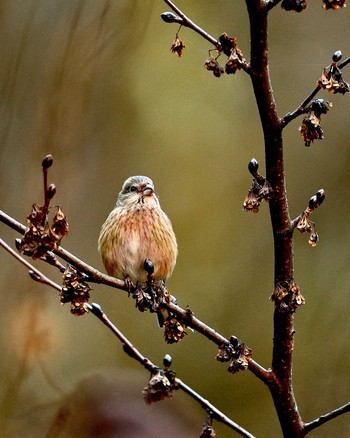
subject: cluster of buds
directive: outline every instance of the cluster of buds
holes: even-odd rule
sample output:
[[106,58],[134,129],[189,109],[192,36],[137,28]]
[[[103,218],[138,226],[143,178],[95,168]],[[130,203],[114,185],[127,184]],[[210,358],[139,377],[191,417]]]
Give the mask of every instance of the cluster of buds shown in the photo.
[[68,302],[71,302],[70,308],[70,312],[75,316],[79,316],[84,315],[87,311],[85,307],[85,303],[89,301],[90,297],[90,293],[91,288],[85,281],[85,276],[81,273],[74,267],[68,264],[68,265],[63,275],[63,280],[62,289],[60,293],[60,301],[62,305]]
[[321,140],[324,138],[324,134],[323,130],[320,125],[321,118],[321,114],[326,114],[332,106],[332,103],[321,99],[315,99],[307,109],[308,115],[303,119],[302,124],[299,128],[300,133],[305,142],[305,146],[309,147],[314,140]]
[[308,243],[312,246],[316,246],[319,240],[319,237],[316,231],[316,227],[314,222],[310,221],[309,217],[313,211],[321,205],[325,198],[325,191],[321,188],[316,194],[311,197],[309,201],[308,206],[300,215],[298,218],[293,221],[293,226],[295,227],[302,233],[306,232],[310,234]]
[[282,9],[286,10],[287,11],[302,12],[307,6],[306,0],[283,0],[281,4]]
[[341,60],[342,56],[342,52],[339,50],[333,54],[332,61],[331,65],[327,68],[325,68],[321,76],[321,77],[318,81],[318,85],[322,88],[334,94],[339,93],[344,94],[350,90],[349,84],[344,81],[341,70],[337,64]]
[[[241,66],[246,63],[246,61],[242,53],[236,44],[237,38],[231,38],[225,33],[219,37],[219,42],[217,47],[215,50],[219,53],[217,57],[213,57],[210,50],[209,55],[204,65],[206,69],[213,72],[214,76],[219,77],[223,75],[224,73],[229,74],[234,74],[243,67]],[[218,61],[218,58],[223,52],[228,58],[226,63],[225,68],[221,67]]]
[[305,300],[301,293],[300,287],[292,280],[290,281],[285,281],[277,283],[273,293],[271,296],[271,300],[274,301],[275,305],[279,310],[281,312],[295,312],[298,307],[305,304]]
[[243,371],[247,369],[249,364],[249,360],[252,356],[252,350],[247,346],[243,343],[241,343],[239,339],[234,336],[231,336],[230,340],[219,347],[216,359],[221,362],[230,362],[229,364],[228,371],[233,374],[241,370]]
[[245,199],[243,203],[243,207],[245,211],[251,211],[257,213],[259,209],[261,202],[265,200],[266,202],[270,201],[273,195],[273,190],[270,184],[265,177],[259,174],[258,171],[259,165],[257,160],[253,158],[248,165],[248,171],[252,174],[253,178],[252,184]]
[[[47,155],[42,162],[42,166],[44,177],[44,191],[45,199],[43,207],[33,203],[32,209],[26,219],[28,227],[23,237],[18,245],[18,249],[25,255],[30,256],[34,259],[45,257],[47,252],[56,248],[60,243],[63,237],[67,235],[69,231],[69,226],[65,215],[60,207],[50,207],[50,202],[56,192],[56,188],[54,184],[47,185],[47,173],[48,169],[53,163],[53,159],[51,155]],[[55,213],[51,221],[48,214],[55,210]]]
[[171,365],[172,360],[170,355],[166,354],[163,361],[165,369],[157,368],[152,374],[147,386],[143,389],[143,396],[146,403],[150,404],[154,402],[160,401],[166,398],[173,399],[173,390],[179,389],[175,379],[176,373],[168,367],[172,366]]
[[216,438],[217,436],[217,435],[212,425],[212,418],[211,416],[207,416],[204,424],[203,425],[200,436],[200,438]]

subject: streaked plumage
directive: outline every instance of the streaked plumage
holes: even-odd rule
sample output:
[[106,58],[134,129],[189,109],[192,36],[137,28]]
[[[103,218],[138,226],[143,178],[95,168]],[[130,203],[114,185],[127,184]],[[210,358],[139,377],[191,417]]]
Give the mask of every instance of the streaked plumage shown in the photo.
[[99,239],[98,246],[101,253],[103,262],[109,275],[122,279],[129,277],[134,284],[144,283],[148,277],[144,267],[144,260],[149,259],[154,263],[154,277],[156,281],[165,281],[172,273],[175,266],[177,254],[177,244],[170,220],[160,207],[159,201],[154,191],[154,185],[150,178],[143,176],[133,176],[126,180],[119,194],[116,206],[109,215],[102,227]]

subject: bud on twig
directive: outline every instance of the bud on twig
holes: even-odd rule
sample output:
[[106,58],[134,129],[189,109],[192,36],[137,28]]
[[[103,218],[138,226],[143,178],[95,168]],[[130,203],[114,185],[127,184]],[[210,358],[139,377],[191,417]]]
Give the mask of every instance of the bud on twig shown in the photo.
[[56,193],[56,188],[55,184],[52,183],[47,189],[47,197],[50,201],[53,198]]
[[172,362],[172,357],[168,354],[167,353],[164,357],[163,362],[165,368],[167,368],[171,366]]
[[52,166],[53,162],[53,156],[50,154],[49,154],[45,156],[42,162],[42,165],[43,169],[47,169]]
[[335,52],[334,53],[332,57],[332,61],[335,62],[339,62],[341,60],[342,56],[342,52],[339,50]]
[[317,208],[321,205],[325,198],[325,191],[322,189],[320,189],[320,190],[316,192],[316,194],[311,197],[309,201],[308,205],[311,210],[315,210]]
[[34,281],[41,282],[41,277],[36,273],[32,270],[29,270],[28,273],[29,275]]
[[254,176],[257,172],[259,167],[259,165],[258,161],[254,158],[249,162],[248,167],[248,169],[250,173]]
[[182,19],[173,13],[171,12],[165,12],[160,15],[160,16],[164,22],[169,23],[182,23],[183,21]]
[[144,268],[146,272],[150,275],[152,275],[154,272],[154,267],[153,263],[150,259],[146,259],[144,263]]

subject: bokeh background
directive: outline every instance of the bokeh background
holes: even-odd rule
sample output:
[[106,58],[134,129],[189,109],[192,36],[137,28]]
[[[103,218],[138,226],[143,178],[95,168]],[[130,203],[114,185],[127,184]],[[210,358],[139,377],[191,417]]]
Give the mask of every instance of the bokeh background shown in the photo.
[[[255,156],[264,174],[263,138],[249,78],[244,72],[218,79],[203,68],[211,45],[190,30],[182,29],[180,35],[186,45],[185,55],[180,59],[169,52],[178,25],[163,23],[158,16],[169,8],[161,1],[63,0],[3,0],[0,6],[0,139],[0,163],[1,209],[23,223],[33,202],[42,203],[41,159],[50,152],[55,158],[48,179],[57,185],[56,203],[61,205],[69,220],[71,231],[62,246],[97,268],[103,270],[96,244],[101,224],[113,206],[123,181],[130,175],[145,174],[154,180],[162,206],[171,218],[178,238],[179,252],[177,267],[167,286],[183,307],[189,305],[196,315],[225,336],[236,335],[254,350],[254,358],[266,368],[271,363],[272,327],[273,247],[267,205],[263,205],[258,215],[244,213],[241,206],[251,181],[246,164]],[[0,410],[2,437],[61,436],[148,436],[137,427],[156,427],[149,436],[198,436],[206,414],[182,393],[176,393],[174,399],[147,408],[140,395],[150,376],[127,356],[114,336],[92,315],[76,318],[69,313],[69,305],[61,307],[56,292],[31,280],[24,267],[2,249],[1,254],[0,336],[1,349]],[[304,209],[310,196],[324,187],[327,201],[312,215],[320,235],[320,245],[311,249],[306,235],[295,234],[295,275],[307,304],[297,312],[294,363],[295,392],[303,418],[308,421],[347,402],[350,394],[349,353],[349,208],[350,96],[327,95],[324,91],[318,96],[333,101],[333,109],[321,119],[326,138],[306,149],[298,133],[299,119],[293,122],[284,130],[288,197],[293,218]],[[94,284],[91,301],[98,302],[114,322],[144,354],[160,365],[165,354],[170,353],[178,376],[257,437],[280,437],[281,433],[269,392],[249,371],[232,376],[215,359],[216,347],[194,332],[177,345],[165,345],[154,315],[139,313],[124,292]],[[278,6],[271,12],[269,32],[271,75],[280,116],[294,109],[310,92],[336,49],[350,56],[350,10],[323,12],[320,1],[314,0],[302,14],[287,13]],[[245,1],[177,1],[191,18],[215,37],[224,32],[237,37],[239,47],[249,59],[249,33]],[[346,414],[309,435],[320,437],[349,437],[350,423]],[[12,245],[17,234],[1,223],[1,236]],[[61,277],[53,268],[35,264],[58,283]],[[214,422],[219,437],[235,436],[234,432]],[[120,423],[121,435],[111,431]],[[344,73],[350,82],[350,70]]]

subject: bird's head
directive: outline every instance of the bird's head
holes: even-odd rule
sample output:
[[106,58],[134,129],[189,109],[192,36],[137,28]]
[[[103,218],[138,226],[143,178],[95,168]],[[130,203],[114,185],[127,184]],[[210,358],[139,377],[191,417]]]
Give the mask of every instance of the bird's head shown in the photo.
[[152,206],[154,207],[159,205],[158,199],[155,193],[153,181],[149,178],[145,176],[132,176],[127,179],[124,183],[118,197],[117,203],[116,207],[130,207],[139,205],[146,204],[151,207]]

